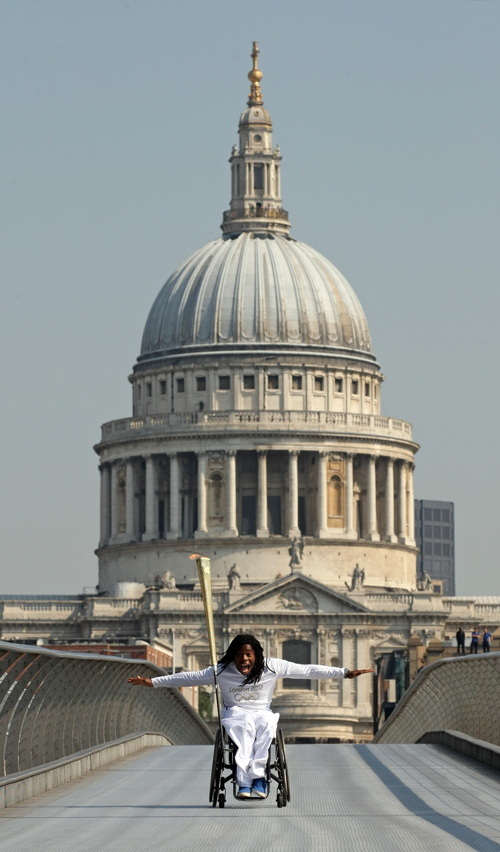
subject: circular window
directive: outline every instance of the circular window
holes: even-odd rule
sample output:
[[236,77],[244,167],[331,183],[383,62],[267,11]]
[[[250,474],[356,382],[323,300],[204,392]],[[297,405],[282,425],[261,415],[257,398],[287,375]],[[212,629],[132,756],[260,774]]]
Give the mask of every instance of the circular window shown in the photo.
[[254,136],[254,141],[257,142],[261,142],[262,140],[262,139],[261,135],[257,135],[259,134],[255,135]]

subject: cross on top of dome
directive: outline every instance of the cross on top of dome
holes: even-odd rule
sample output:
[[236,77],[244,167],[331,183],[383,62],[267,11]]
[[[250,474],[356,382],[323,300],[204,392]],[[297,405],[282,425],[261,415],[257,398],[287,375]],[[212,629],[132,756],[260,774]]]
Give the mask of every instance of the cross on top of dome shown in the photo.
[[258,105],[262,105],[263,103],[260,87],[260,82],[263,76],[262,72],[258,67],[258,56],[260,52],[258,46],[258,42],[253,42],[253,48],[251,56],[253,61],[253,69],[248,73],[248,77],[251,83],[251,87],[248,102],[248,106]]

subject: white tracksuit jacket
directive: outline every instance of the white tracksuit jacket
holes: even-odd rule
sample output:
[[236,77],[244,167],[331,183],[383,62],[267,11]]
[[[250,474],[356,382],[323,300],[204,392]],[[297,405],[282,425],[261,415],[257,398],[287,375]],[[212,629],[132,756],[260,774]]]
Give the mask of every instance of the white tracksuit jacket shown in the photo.
[[[291,662],[277,658],[266,658],[263,672],[258,683],[242,685],[243,677],[232,662],[223,670],[219,665],[217,679],[223,700],[224,710],[237,707],[254,714],[269,710],[276,682],[279,678],[306,679],[335,679],[344,678],[349,669],[309,664],[305,665]],[[153,687],[176,687],[209,685],[214,683],[213,666],[197,672],[181,672],[176,674],[156,677],[152,679]]]

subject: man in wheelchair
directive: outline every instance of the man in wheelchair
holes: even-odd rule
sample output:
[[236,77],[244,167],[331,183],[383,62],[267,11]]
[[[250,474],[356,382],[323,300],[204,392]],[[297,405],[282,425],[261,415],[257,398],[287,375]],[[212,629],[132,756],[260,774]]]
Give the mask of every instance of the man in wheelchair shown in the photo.
[[[280,678],[304,679],[351,678],[373,671],[373,669],[351,671],[346,668],[294,663],[277,658],[265,658],[260,642],[252,634],[240,634],[234,638],[219,662],[217,669],[217,678],[223,702],[222,723],[227,733],[238,749],[235,756],[238,791],[237,798],[267,797],[266,767],[269,748],[276,733],[279,715],[271,711],[270,707],[276,682]],[[136,677],[129,678],[128,683],[152,687],[181,687],[189,685],[206,685],[214,683],[214,672],[212,666],[197,672],[185,672],[152,678]]]

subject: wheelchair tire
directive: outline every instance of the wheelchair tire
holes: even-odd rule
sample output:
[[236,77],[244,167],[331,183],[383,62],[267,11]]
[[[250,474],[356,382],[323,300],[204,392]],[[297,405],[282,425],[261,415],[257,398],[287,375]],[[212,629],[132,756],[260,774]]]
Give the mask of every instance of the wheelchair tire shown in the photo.
[[280,793],[278,793],[277,798],[277,807],[280,808],[286,806],[286,801],[284,796]]
[[281,806],[286,806],[286,803],[290,801],[290,788],[288,768],[287,764],[284,737],[282,728],[278,728],[276,736],[276,761],[282,789],[281,791],[284,798],[284,804]]
[[219,792],[218,800],[219,808],[224,808],[225,804],[225,795],[222,791],[220,794]]
[[220,730],[217,730],[215,738],[210,785],[209,801],[213,804],[211,805],[216,808],[218,801],[221,775],[223,771],[224,758],[223,745],[220,733]]

